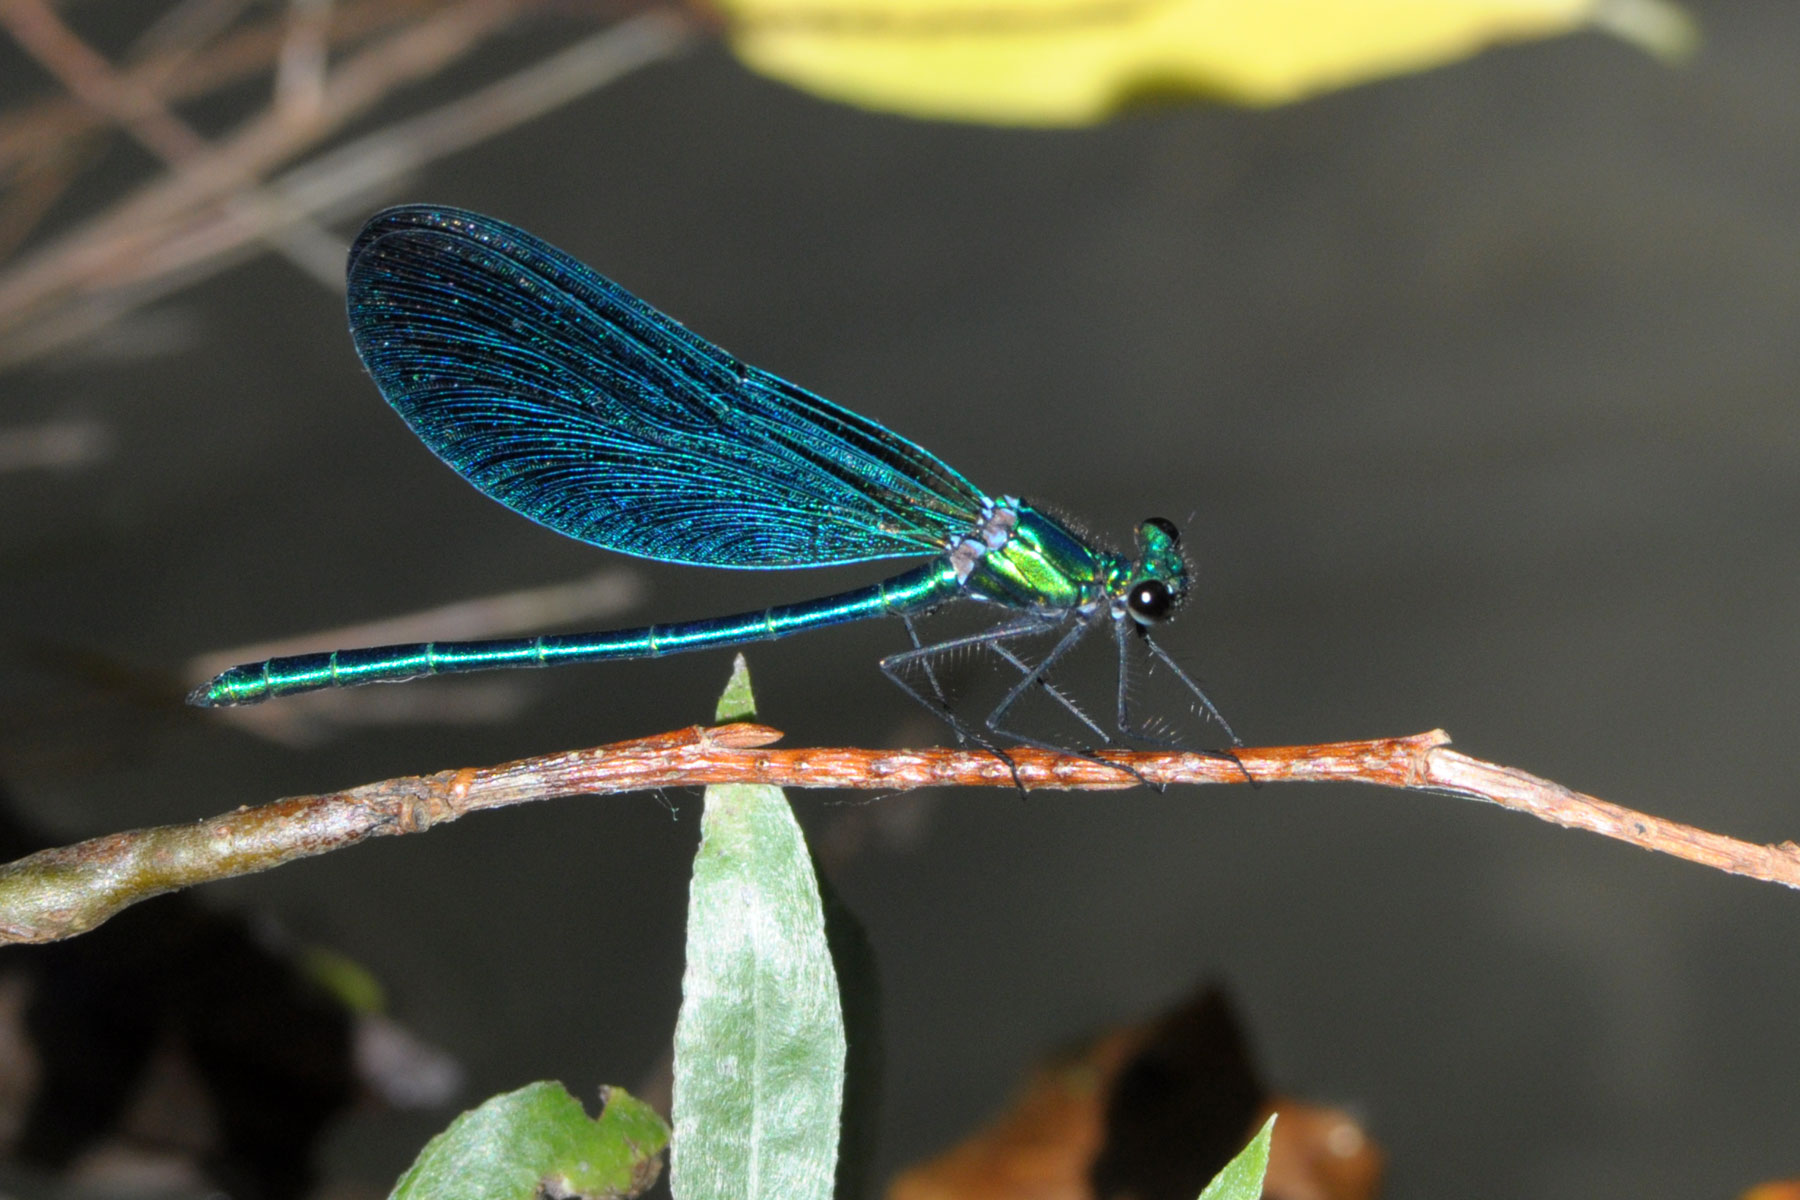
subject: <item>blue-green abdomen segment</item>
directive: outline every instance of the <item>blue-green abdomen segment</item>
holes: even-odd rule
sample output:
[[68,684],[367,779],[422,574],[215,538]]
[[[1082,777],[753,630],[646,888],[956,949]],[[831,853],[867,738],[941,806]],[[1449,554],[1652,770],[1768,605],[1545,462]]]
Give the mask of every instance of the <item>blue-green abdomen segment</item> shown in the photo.
[[921,611],[957,596],[962,588],[952,566],[940,560],[880,583],[827,597],[739,615],[600,633],[464,642],[424,643],[292,656],[232,667],[190,694],[189,703],[207,707],[238,706],[315,690],[380,682],[396,682],[429,675],[655,657],[725,645],[776,639],[794,633],[871,617]]

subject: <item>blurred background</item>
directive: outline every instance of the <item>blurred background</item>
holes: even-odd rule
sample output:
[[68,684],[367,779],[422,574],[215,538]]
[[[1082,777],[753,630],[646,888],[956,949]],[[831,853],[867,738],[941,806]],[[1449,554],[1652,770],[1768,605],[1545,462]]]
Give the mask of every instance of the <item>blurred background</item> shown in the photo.
[[[1790,749],[1800,738],[1800,405],[1800,16],[1783,0],[1692,4],[1704,42],[1677,68],[1595,33],[1523,44],[1271,109],[1171,102],[1082,129],[1027,129],[920,120],[833,103],[748,72],[716,38],[638,19],[613,78],[534,119],[348,190],[272,253],[252,242],[114,303],[121,316],[6,343],[0,414],[0,773],[25,815],[59,840],[207,815],[239,804],[654,733],[709,717],[729,654],[410,685],[236,722],[179,706],[203,659],[280,639],[330,649],[338,628],[529,590],[543,630],[715,615],[824,593],[884,570],[726,573],[631,561],[555,536],[485,499],[434,460],[382,403],[349,344],[335,258],[365,215],[389,201],[443,201],[503,217],[566,249],[732,352],[874,418],[940,454],[986,491],[1044,503],[1119,546],[1146,515],[1175,519],[1197,564],[1196,594],[1164,638],[1252,745],[1451,731],[1458,747],[1623,804],[1759,842],[1800,834]],[[1761,1178],[1800,1174],[1799,898],[1457,800],[1337,786],[1075,794],[795,795],[836,887],[866,926],[881,975],[885,1052],[878,1176],[945,1148],[998,1108],[1048,1048],[1168,1004],[1206,977],[1230,986],[1275,1084],[1350,1108],[1387,1148],[1389,1197],[1679,1198],[1734,1195]],[[368,967],[408,1025],[467,1069],[464,1102],[541,1077],[638,1087],[665,1055],[679,993],[684,896],[700,801],[688,792],[537,804],[204,889],[201,903],[257,912]],[[864,623],[749,650],[762,716],[796,745],[941,743],[947,737],[876,670],[905,637],[898,624]],[[374,135],[523,71],[601,28],[574,6],[533,14],[344,121],[340,141]],[[140,145],[120,136],[84,146],[1,284],[164,170]],[[454,1108],[347,1118],[326,1145],[326,1173],[384,1189]],[[222,137],[269,104],[267,71],[179,108],[195,137]],[[17,115],[67,87],[18,42],[0,37],[0,99]],[[151,15],[90,0],[62,14],[100,52],[125,55]]]

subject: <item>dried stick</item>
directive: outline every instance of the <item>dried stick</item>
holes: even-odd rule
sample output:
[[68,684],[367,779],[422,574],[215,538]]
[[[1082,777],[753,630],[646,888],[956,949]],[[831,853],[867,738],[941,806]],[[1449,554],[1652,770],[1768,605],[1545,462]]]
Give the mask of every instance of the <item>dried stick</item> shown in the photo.
[[[20,270],[0,276],[0,369],[86,337],[119,314],[224,268],[254,242],[280,236],[293,221],[328,215],[439,158],[529,120],[644,65],[673,55],[692,41],[692,24],[675,11],[653,10],[614,25],[476,92],[327,152],[229,204],[203,204],[185,213],[171,214],[151,231],[118,228],[108,237],[127,240],[139,248],[128,260],[110,256],[84,265],[74,260],[96,247],[90,239],[47,249],[33,260],[39,275],[34,295],[19,297]],[[337,284],[341,286],[341,245],[332,252]]]
[[[946,785],[1056,790],[1136,787],[1132,776],[1087,758],[1030,749],[1011,750],[1012,769],[991,752],[958,750],[770,749],[780,732],[757,724],[735,724],[711,728],[697,727],[597,748],[371,784],[346,791],[285,799],[189,824],[125,832],[35,854],[0,868],[0,942],[49,942],[86,932],[136,901],[195,884],[263,870],[291,860],[340,849],[379,835],[416,833],[475,811],[567,795],[600,795],[669,787],[730,783],[891,791]],[[1434,731],[1409,737],[1240,751],[1236,759],[1173,751],[1107,753],[1153,784],[1270,782],[1346,781],[1472,797],[1739,875],[1800,888],[1800,844],[1755,845],[1625,809],[1517,770],[1484,762],[1448,749],[1448,734]]]
[[459,0],[440,9],[432,20],[397,32],[351,57],[332,74],[321,105],[309,120],[295,121],[285,111],[273,110],[250,120],[226,138],[206,148],[181,169],[146,186],[98,218],[48,244],[13,267],[0,285],[0,328],[17,323],[42,304],[135,277],[134,265],[152,253],[167,234],[167,225],[257,182],[266,172],[323,139],[402,84],[429,77],[508,24],[516,13],[514,0]]
[[[655,10],[620,22],[473,93],[333,149],[284,174],[263,189],[272,202],[203,211],[186,227],[174,230],[141,272],[185,284],[212,265],[222,269],[234,254],[256,240],[279,234],[286,222],[323,213],[357,201],[425,167],[430,161],[469,147],[563,105],[638,68],[676,53],[691,40],[691,24],[677,13]],[[0,343],[0,365],[11,359],[10,347]],[[335,285],[342,287],[342,261],[337,262]]]
[[[282,14],[231,33],[203,48],[150,45],[132,62],[126,81],[155,95],[166,104],[175,104],[242,82],[271,68],[288,36],[288,17]],[[49,97],[0,116],[0,180],[5,180],[18,164],[101,128],[107,119],[71,96]],[[334,46],[346,45],[386,32],[426,15],[436,0],[367,0],[336,6],[330,31]]]
[[[0,0],[0,24],[77,99],[114,120],[146,149],[173,168],[182,168],[201,158],[209,148],[207,142],[148,89],[132,82],[69,28],[45,0]],[[342,272],[342,249],[335,237],[298,215],[289,226],[270,236],[270,244],[328,287],[336,287]],[[252,188],[223,200],[228,210],[235,212],[276,203],[259,189]],[[297,125],[311,118],[318,105],[300,112],[291,104],[283,106]],[[317,56],[322,77],[323,53]]]

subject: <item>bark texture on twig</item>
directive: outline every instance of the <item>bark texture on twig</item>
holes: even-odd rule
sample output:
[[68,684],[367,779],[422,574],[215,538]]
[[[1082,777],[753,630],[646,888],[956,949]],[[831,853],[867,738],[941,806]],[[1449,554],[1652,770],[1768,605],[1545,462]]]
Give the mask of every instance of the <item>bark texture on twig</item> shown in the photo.
[[[339,792],[285,799],[189,824],[121,833],[35,854],[0,868],[0,942],[49,942],[87,931],[136,901],[195,884],[258,871],[382,835],[420,832],[469,812],[567,795],[595,795],[723,783],[761,783],[785,787],[901,790],[929,786],[1025,787],[1030,790],[1119,789],[1138,786],[1137,778],[1093,759],[1032,749],[1010,750],[1011,767],[992,752],[963,750],[774,749],[780,732],[754,723],[698,727],[597,748],[531,758],[488,768],[472,768],[390,780]],[[1336,781],[1456,793],[1740,875],[1800,889],[1800,844],[1751,844],[1623,808],[1514,769],[1484,762],[1448,749],[1448,735],[1435,731],[1408,737],[1293,747],[1243,749],[1233,758],[1173,751],[1107,753],[1151,784]]]

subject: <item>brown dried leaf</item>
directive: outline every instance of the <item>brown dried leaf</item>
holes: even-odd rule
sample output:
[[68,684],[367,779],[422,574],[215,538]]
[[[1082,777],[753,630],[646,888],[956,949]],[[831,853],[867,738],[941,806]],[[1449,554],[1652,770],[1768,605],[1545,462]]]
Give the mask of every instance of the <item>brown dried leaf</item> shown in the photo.
[[1378,1193],[1383,1162],[1380,1150],[1347,1113],[1303,1101],[1265,1095],[1237,1018],[1221,990],[1209,987],[1154,1021],[1105,1034],[1075,1052],[1036,1071],[1013,1106],[984,1129],[938,1158],[903,1173],[889,1188],[889,1200],[1190,1200],[1272,1112],[1279,1115],[1264,1189],[1269,1200],[1372,1200]]

